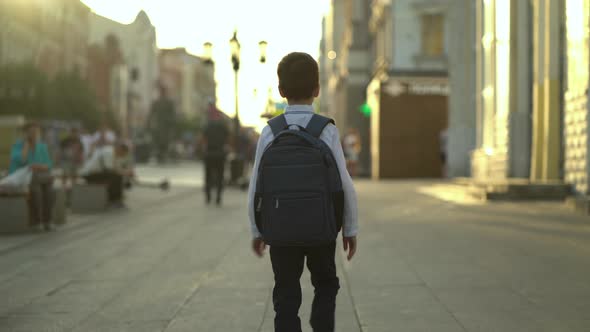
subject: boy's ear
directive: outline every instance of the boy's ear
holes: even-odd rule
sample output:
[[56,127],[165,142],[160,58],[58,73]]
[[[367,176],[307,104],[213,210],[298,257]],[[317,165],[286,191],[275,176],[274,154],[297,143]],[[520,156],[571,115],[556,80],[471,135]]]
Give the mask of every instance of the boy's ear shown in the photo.
[[281,87],[281,86],[278,87],[281,97],[286,98],[282,88]]
[[313,97],[316,98],[319,96],[320,92],[320,87],[318,84],[317,88],[314,89],[313,93]]

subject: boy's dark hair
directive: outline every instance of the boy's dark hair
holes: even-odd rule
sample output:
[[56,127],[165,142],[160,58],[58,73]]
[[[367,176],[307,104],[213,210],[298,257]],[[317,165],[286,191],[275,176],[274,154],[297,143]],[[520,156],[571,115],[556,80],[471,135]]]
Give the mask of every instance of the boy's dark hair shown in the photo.
[[277,70],[279,81],[279,86],[284,95],[287,99],[298,100],[311,98],[315,89],[319,88],[319,69],[318,64],[315,59],[306,53],[298,52],[293,52],[284,57],[279,64]]

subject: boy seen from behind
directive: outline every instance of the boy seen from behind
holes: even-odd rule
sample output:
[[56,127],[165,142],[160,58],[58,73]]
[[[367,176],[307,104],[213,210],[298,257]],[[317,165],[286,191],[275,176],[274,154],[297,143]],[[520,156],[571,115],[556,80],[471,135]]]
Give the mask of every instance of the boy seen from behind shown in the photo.
[[338,130],[331,119],[314,114],[313,102],[320,92],[318,63],[307,53],[291,53],[284,57],[278,67],[279,89],[282,96],[287,99],[289,104],[284,114],[271,120],[263,130],[258,142],[249,191],[249,217],[253,236],[252,248],[260,258],[269,244],[275,283],[273,294],[273,301],[275,313],[275,332],[301,332],[301,323],[298,314],[302,299],[300,279],[306,262],[315,291],[310,322],[314,332],[334,331],[336,297],[340,286],[336,271],[335,257],[336,237],[342,228],[343,246],[349,260],[354,256],[357,246],[358,219],[356,195],[351,178],[347,170]]

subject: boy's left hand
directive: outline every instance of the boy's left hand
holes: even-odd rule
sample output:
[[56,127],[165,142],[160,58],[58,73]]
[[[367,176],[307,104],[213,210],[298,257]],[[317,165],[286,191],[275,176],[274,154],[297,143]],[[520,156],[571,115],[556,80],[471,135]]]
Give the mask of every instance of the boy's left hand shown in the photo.
[[263,256],[266,249],[266,245],[262,239],[263,238],[256,238],[252,240],[252,248],[255,253],[258,257],[262,257]]

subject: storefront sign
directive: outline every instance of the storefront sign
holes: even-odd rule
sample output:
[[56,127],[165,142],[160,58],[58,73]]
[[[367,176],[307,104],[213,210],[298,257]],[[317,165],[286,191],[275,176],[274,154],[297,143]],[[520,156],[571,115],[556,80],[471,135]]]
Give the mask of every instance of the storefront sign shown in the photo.
[[394,97],[401,95],[433,95],[448,96],[450,93],[450,88],[448,84],[436,83],[408,82],[403,82],[395,81],[388,84],[384,87],[385,92],[390,95]]

